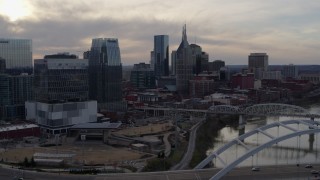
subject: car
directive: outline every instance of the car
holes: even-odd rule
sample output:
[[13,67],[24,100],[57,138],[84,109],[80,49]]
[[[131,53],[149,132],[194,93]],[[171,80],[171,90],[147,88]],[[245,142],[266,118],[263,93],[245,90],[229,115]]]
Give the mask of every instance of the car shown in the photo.
[[311,170],[310,173],[313,174],[319,174],[319,171],[315,170]]
[[312,168],[313,166],[309,164],[304,167],[306,168]]
[[258,167],[252,167],[252,169],[250,170],[255,171],[260,171],[260,168]]

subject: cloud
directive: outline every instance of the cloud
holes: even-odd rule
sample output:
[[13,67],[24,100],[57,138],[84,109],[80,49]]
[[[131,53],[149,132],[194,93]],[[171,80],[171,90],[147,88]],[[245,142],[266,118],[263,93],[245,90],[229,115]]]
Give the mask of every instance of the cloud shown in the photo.
[[299,0],[227,0],[215,0],[183,1],[173,0],[169,1],[151,0],[129,0],[125,1],[97,0],[87,1],[83,0],[71,1],[58,0],[52,1],[30,0],[28,5],[32,7],[32,14],[23,19],[19,19],[13,22],[4,16],[0,16],[0,37],[19,38],[33,38],[34,52],[34,57],[39,58],[46,54],[69,51],[73,53],[80,54],[91,47],[91,39],[97,37],[115,37],[119,39],[122,59],[123,64],[132,64],[144,61],[148,62],[150,58],[150,52],[153,48],[153,36],[159,34],[169,34],[170,49],[175,51],[181,40],[181,30],[183,23],[187,22],[187,30],[189,43],[197,42],[211,56],[210,60],[219,59],[225,60],[227,64],[246,64],[248,53],[259,51],[268,52],[270,59],[270,64],[285,64],[289,63],[302,64],[314,64],[319,62],[320,25],[318,22],[320,3],[316,1],[303,2]]

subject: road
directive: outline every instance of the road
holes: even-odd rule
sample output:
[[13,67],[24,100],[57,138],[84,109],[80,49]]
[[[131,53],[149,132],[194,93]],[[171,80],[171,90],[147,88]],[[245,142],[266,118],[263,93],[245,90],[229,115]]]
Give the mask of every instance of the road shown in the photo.
[[[58,174],[38,172],[34,172],[24,171],[24,179],[31,180],[48,180],[61,179],[74,180],[78,179],[83,180],[150,180],[148,179],[157,180],[195,180],[193,179],[204,180],[209,179],[220,169],[206,169],[202,170],[182,170],[161,172],[139,173],[112,174],[98,175],[94,176],[92,175],[74,175]],[[310,169],[304,168],[304,166],[299,167],[292,165],[285,166],[277,166],[259,167],[262,169],[258,172],[254,172],[248,167],[237,168],[233,170],[224,177],[223,176],[222,180],[245,179],[251,180],[258,179],[266,180],[287,179],[294,179],[298,180],[303,179],[314,178],[315,176],[310,173]],[[22,171],[18,169],[4,168],[0,168],[0,180],[11,180],[16,175],[22,175]],[[320,170],[320,165],[319,165],[311,169]]]
[[0,179],[3,180],[11,180],[15,178],[13,177],[22,177],[27,180],[55,180],[59,179],[68,180],[93,180],[97,177],[96,176],[86,175],[74,175],[54,173],[37,172],[33,171],[29,171],[12,168],[8,168],[0,167]]
[[190,129],[190,133],[188,146],[187,151],[184,155],[181,161],[176,165],[171,168],[171,170],[177,170],[186,169],[189,165],[190,162],[192,158],[195,147],[196,134],[197,130],[203,122],[205,120],[202,120],[199,122]]

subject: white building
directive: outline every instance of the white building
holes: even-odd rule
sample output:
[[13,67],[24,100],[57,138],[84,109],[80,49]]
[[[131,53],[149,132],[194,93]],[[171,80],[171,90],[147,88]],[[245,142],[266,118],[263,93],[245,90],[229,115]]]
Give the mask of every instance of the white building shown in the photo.
[[76,124],[86,123],[91,122],[96,122],[97,118],[97,101],[87,101],[83,102],[78,102],[58,103],[52,104],[37,102],[25,102],[26,112],[26,120],[33,120],[38,123],[38,125],[48,133],[51,134],[55,134],[66,133],[68,128]]
[[301,80],[308,80],[314,84],[319,84],[320,82],[320,74],[316,73],[314,74],[301,74],[300,77]]
[[281,71],[267,71],[263,72],[263,78],[261,79],[273,79],[280,80],[282,78]]

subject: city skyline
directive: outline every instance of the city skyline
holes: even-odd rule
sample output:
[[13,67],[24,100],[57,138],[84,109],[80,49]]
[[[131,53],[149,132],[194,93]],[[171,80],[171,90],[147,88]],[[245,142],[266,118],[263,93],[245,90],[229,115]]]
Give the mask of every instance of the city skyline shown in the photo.
[[168,34],[170,38],[170,52],[178,47],[181,36],[181,27],[185,22],[188,27],[189,42],[198,44],[210,55],[210,61],[221,59],[229,65],[247,64],[247,58],[250,53],[257,52],[265,52],[270,56],[269,60],[270,64],[318,64],[320,54],[319,49],[319,32],[320,26],[318,22],[320,2],[314,1],[305,2],[298,0],[259,1],[249,0],[238,1],[232,0],[226,1],[216,0],[184,1],[183,7],[178,0],[168,1],[157,1],[137,0],[116,2],[95,0],[95,1],[45,1],[0,0],[0,16],[1,38],[20,38],[33,39],[33,59],[41,58],[46,54],[68,51],[80,55],[90,48],[92,38],[104,37],[117,38],[120,46],[123,65],[132,65],[139,62],[150,62],[150,51],[153,46],[153,36],[159,34]]

